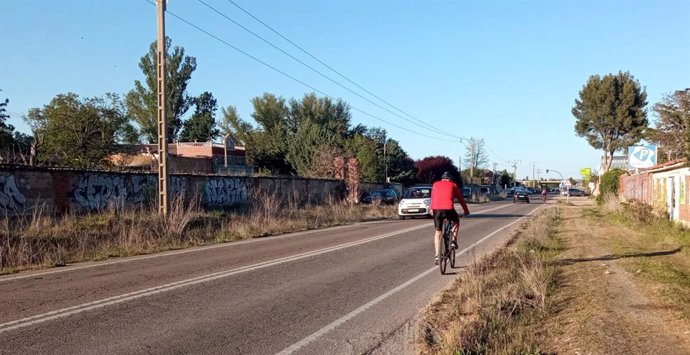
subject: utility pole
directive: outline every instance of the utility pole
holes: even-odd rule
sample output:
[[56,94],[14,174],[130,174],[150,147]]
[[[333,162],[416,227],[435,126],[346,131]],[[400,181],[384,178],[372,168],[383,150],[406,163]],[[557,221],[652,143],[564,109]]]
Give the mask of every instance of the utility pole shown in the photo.
[[475,156],[475,145],[474,138],[470,140],[471,159],[470,170],[470,182],[472,185],[474,176]]
[[512,160],[514,161],[509,161],[514,170],[514,183],[513,187],[516,187],[517,179],[517,165],[522,161],[518,160]]
[[167,159],[168,155],[167,136],[167,123],[165,81],[166,68],[165,63],[166,56],[165,39],[165,22],[166,0],[156,0],[157,4],[158,22],[157,59],[157,74],[158,94],[157,98],[158,106],[157,112],[158,126],[158,152],[159,156],[158,163],[158,203],[159,213],[167,216],[169,211],[168,178],[168,170]]
[[496,164],[494,161],[493,166],[493,185],[494,185],[491,190],[492,190],[492,195],[497,189],[498,183],[498,179],[496,173],[497,162]]
[[388,179],[387,160],[387,150],[386,152],[387,144],[387,137],[384,141],[383,151],[384,153],[384,175],[385,179],[384,180],[384,184],[388,183]]

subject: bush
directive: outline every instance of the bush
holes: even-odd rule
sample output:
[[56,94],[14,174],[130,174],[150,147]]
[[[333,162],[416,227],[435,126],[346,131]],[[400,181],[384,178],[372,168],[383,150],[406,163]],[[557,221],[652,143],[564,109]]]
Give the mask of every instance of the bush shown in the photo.
[[597,197],[597,201],[599,204],[603,203],[603,197],[607,195],[612,194],[618,196],[619,192],[620,182],[620,178],[626,171],[618,169],[614,169],[607,172],[600,178],[600,187],[599,185],[600,193]]

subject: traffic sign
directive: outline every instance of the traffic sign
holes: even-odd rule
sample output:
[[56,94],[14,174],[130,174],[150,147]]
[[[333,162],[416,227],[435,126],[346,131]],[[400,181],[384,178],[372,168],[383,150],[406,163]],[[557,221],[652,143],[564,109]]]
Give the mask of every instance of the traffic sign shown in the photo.
[[628,166],[630,169],[643,168],[648,168],[656,165],[657,159],[657,147],[654,145],[647,145],[645,146],[632,146],[628,147]]

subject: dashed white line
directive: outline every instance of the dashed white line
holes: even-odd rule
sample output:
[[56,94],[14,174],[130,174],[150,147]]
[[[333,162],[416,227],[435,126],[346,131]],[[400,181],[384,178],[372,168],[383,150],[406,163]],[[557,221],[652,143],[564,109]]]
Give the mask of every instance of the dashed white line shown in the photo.
[[[277,355],[286,355],[291,354],[305,346],[341,325],[394,294],[400,291],[426,276],[439,268],[435,266],[417,275],[409,280],[381,295],[331,323],[304,338],[278,353]],[[496,230],[459,252],[457,254],[462,255],[481,243],[495,235],[501,231],[521,221],[543,207],[542,205],[524,216]]]

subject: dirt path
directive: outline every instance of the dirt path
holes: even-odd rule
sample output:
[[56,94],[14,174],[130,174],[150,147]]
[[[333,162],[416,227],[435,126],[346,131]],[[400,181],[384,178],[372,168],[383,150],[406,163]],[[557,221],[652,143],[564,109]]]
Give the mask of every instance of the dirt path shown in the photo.
[[666,301],[659,293],[659,286],[643,280],[637,274],[643,271],[630,272],[627,259],[656,257],[644,250],[639,253],[616,254],[622,241],[630,240],[632,244],[645,236],[638,230],[593,218],[587,218],[586,214],[591,212],[591,200],[570,199],[574,206],[562,206],[562,222],[558,235],[570,248],[558,257],[562,278],[553,298],[554,311],[544,328],[545,338],[550,340],[546,348],[561,354],[690,354],[690,323],[675,304]]

